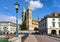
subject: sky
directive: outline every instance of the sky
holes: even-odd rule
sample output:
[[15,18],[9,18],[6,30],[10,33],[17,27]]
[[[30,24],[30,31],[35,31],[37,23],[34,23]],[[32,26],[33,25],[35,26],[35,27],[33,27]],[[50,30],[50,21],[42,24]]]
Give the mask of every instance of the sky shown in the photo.
[[39,19],[43,18],[45,15],[50,14],[53,12],[60,12],[60,0],[4,0],[0,0],[0,21],[10,21],[15,23],[16,21],[16,12],[14,4],[16,1],[18,1],[20,5],[18,12],[18,23],[21,24],[22,20],[21,22],[22,18],[22,8],[25,7],[27,11],[28,4],[29,2],[31,7],[32,13],[32,18],[35,20],[37,20],[39,16]]

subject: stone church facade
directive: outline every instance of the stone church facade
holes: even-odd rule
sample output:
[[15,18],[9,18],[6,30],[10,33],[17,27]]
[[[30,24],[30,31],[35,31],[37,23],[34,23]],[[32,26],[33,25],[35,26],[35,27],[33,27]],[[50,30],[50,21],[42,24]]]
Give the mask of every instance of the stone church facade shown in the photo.
[[[22,10],[22,24],[23,22],[26,22],[26,25],[29,30],[34,30],[34,28],[38,28],[38,22],[40,21],[36,20],[33,21],[33,19],[32,19],[32,11],[30,7],[30,4],[28,4],[28,9],[27,10],[25,9],[24,6]],[[34,22],[37,23],[37,24],[33,24]],[[37,26],[35,27],[35,25]],[[36,22],[37,21],[37,22]],[[34,26],[34,27],[33,27]]]

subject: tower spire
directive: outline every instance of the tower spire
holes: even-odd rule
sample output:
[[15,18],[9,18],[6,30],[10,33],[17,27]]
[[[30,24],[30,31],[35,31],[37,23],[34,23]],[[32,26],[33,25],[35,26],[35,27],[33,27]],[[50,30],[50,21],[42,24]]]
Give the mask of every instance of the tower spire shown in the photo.
[[39,22],[39,16],[38,14],[38,19],[37,19]]
[[22,11],[25,12],[26,12],[25,7],[23,7]]
[[30,9],[30,3],[28,3],[28,9]]

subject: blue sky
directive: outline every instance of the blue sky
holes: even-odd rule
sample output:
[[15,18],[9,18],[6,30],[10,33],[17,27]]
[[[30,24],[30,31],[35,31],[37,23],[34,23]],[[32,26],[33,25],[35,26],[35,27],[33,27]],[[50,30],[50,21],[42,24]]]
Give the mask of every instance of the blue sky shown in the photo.
[[[35,18],[37,21],[38,17],[38,15],[40,19],[44,17],[44,16],[53,12],[60,12],[60,0],[16,0],[18,1],[20,5],[19,9],[18,18],[19,23],[21,23],[21,17],[22,19],[21,15],[22,16],[21,12],[22,14],[22,8],[25,7],[27,11],[28,2],[29,4],[30,2],[32,12],[32,16],[34,20]],[[16,18],[15,16],[16,16],[15,8],[14,3],[17,1],[15,0],[0,0],[0,21],[8,21],[15,22]]]

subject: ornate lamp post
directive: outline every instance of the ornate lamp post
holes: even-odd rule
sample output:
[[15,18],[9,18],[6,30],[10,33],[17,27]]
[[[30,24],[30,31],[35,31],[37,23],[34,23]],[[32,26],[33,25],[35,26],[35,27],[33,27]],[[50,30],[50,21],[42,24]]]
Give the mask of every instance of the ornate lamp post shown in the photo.
[[18,37],[18,12],[19,6],[20,6],[18,2],[17,2],[13,5],[15,5],[16,13],[16,37]]

